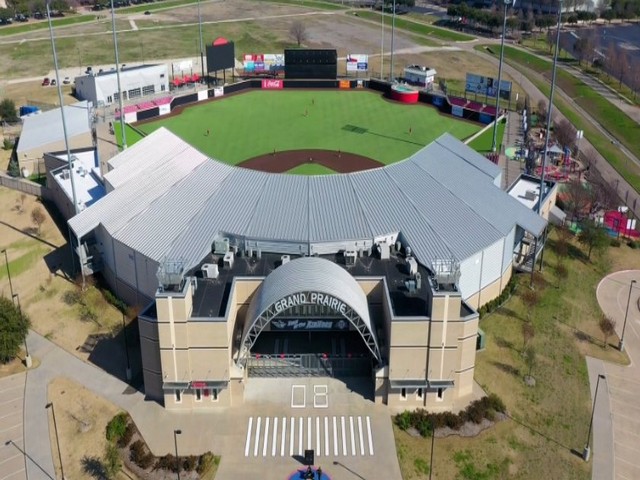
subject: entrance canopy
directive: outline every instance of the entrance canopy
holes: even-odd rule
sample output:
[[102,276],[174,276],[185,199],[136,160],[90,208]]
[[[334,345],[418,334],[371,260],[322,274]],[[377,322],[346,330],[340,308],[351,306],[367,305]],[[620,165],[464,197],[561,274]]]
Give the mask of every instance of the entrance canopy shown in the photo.
[[370,318],[366,296],[354,278],[343,268],[328,260],[314,257],[304,257],[286,263],[279,267],[265,279],[253,298],[247,312],[242,340],[241,358],[246,358],[260,333],[272,319],[292,307],[303,305],[320,305],[326,307],[349,321],[359,333],[375,358],[380,361],[380,354],[376,337]]

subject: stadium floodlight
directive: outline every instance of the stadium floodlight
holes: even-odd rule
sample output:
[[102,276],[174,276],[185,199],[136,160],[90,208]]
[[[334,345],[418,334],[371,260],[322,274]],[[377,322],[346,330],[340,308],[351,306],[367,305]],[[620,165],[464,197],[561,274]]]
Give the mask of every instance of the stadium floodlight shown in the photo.
[[127,146],[126,137],[124,115],[121,84],[120,75],[119,53],[118,55],[117,36],[115,18],[115,9],[113,0],[110,1],[111,9],[112,27],[114,46],[116,75],[117,79],[118,95],[120,115],[121,136],[122,142],[122,149],[126,150]]
[[557,27],[555,49],[553,59],[552,75],[550,92],[548,104],[545,141],[544,143],[543,158],[541,169],[540,182],[540,191],[538,201],[536,208],[536,212],[540,214],[542,210],[542,203],[545,192],[545,186],[544,182],[548,153],[553,104],[553,100],[555,87],[558,55],[560,37],[561,17],[563,1],[559,0],[558,5],[558,22]]
[[504,54],[504,46],[506,31],[507,10],[509,6],[515,7],[515,0],[503,0],[504,9],[502,33],[501,36],[501,43],[498,74],[497,87],[495,91],[496,96],[495,107],[494,124],[492,142],[492,152],[496,152],[497,148],[497,131],[501,84]]
[[198,8],[198,14],[199,36],[199,44],[200,52],[201,68],[202,82],[205,78],[204,61],[203,34],[202,33],[202,22],[200,4],[200,0],[198,0],[197,4]]
[[383,78],[384,64],[384,27],[385,21],[384,2],[382,7],[381,14],[381,43],[380,66],[380,80],[384,79]]
[[46,11],[53,56],[57,90],[59,101],[62,120],[63,134],[67,158],[67,163],[69,171],[69,175],[71,186],[74,209],[75,214],[79,213],[79,208],[76,195],[73,166],[73,162],[70,150],[64,108],[64,103],[62,93],[62,86],[60,79],[55,41],[51,19],[50,6],[50,1],[46,1]]
[[[396,0],[393,0],[392,9],[393,7],[392,18],[391,46],[390,47],[391,51],[390,60],[390,81],[393,82],[394,78],[394,48],[395,30],[396,8]],[[384,9],[384,1],[383,3],[383,11]]]

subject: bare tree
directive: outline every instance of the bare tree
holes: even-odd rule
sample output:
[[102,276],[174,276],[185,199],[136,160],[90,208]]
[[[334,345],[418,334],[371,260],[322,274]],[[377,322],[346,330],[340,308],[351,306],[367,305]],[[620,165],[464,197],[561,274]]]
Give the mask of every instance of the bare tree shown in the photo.
[[294,21],[291,27],[289,32],[292,39],[297,42],[298,48],[304,42],[308,39],[308,33],[306,27],[304,23],[300,21]]
[[40,235],[41,230],[41,226],[44,222],[46,220],[46,216],[44,214],[42,210],[39,206],[35,206],[31,213],[31,218],[32,222],[36,225],[38,235]]
[[526,348],[531,340],[535,337],[535,330],[532,323],[527,321],[522,324],[523,348],[522,346],[523,355],[526,350]]
[[603,335],[603,345],[606,349],[608,345],[608,340],[611,336],[615,334],[615,328],[616,324],[615,320],[614,320],[607,316],[603,315],[599,322],[599,326],[600,330]]
[[623,81],[627,76],[629,72],[630,66],[629,59],[625,51],[618,50],[612,63],[613,70],[617,79],[619,80],[619,88],[621,88]]
[[[528,371],[527,375],[525,380],[529,379],[530,381],[532,371],[536,364],[536,351],[534,345],[529,345],[526,349],[524,353],[524,358]],[[533,385],[533,383],[530,384]]]
[[547,110],[548,106],[547,102],[543,99],[539,99],[538,103],[537,104],[537,113],[539,121],[540,122],[546,122]]
[[565,281],[568,277],[568,269],[564,263],[560,261],[559,262],[555,268],[554,273],[558,281],[557,289],[558,287],[559,289],[563,281]]
[[577,132],[573,125],[566,119],[562,119],[557,122],[554,122],[553,132],[556,140],[563,147],[567,147],[572,149],[575,144],[576,136]]
[[591,203],[591,193],[579,179],[573,179],[565,184],[565,190],[566,196],[565,203],[568,211],[572,216],[573,219],[577,218],[581,218]]
[[521,299],[527,311],[527,319],[530,323],[533,311],[539,302],[540,298],[539,294],[536,290],[528,289],[524,289],[521,295]]
[[26,199],[26,194],[24,193],[23,192],[20,196],[20,213],[23,213],[24,211],[24,203]]

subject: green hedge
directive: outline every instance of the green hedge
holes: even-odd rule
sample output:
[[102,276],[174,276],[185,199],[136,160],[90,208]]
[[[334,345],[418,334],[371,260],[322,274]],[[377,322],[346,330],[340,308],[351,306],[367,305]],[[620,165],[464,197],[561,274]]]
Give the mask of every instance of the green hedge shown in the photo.
[[491,313],[498,308],[515,292],[517,285],[515,279],[516,278],[512,276],[502,293],[496,298],[490,301],[485,304],[478,310],[480,318],[481,319],[487,314]]

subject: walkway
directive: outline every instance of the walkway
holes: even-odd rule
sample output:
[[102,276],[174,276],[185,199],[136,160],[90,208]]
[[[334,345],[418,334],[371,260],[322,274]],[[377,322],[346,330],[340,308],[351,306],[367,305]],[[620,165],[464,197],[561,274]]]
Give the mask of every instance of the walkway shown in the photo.
[[[301,438],[304,448],[312,446],[328,471],[340,469],[339,478],[348,480],[366,478],[400,478],[390,416],[386,408],[363,399],[356,387],[347,388],[343,383],[327,378],[297,379],[293,383],[303,384],[307,392],[321,391],[322,402],[307,401],[304,406],[291,404],[293,387],[288,381],[253,379],[246,385],[245,403],[239,407],[212,412],[169,412],[156,403],[144,400],[144,395],[94,366],[83,362],[34,332],[30,332],[28,339],[32,356],[42,362],[39,367],[28,372],[24,416],[24,449],[31,458],[27,463],[28,480],[51,480],[54,470],[48,429],[47,386],[55,377],[64,376],[89,389],[130,413],[152,451],[160,455],[174,451],[173,431],[180,428],[179,451],[183,454],[197,454],[209,450],[223,457],[216,479],[233,480],[240,478],[263,478],[266,467],[270,478],[282,478],[300,466],[297,459]],[[295,433],[290,429],[291,419],[297,426]],[[372,463],[372,451],[377,457]],[[293,448],[293,457],[288,451]]]
[[0,379],[0,480],[26,480],[25,458],[22,452],[24,448],[23,433],[23,408],[26,373],[21,373]]
[[[637,401],[640,395],[640,318],[638,303],[640,299],[640,287],[636,286],[632,292],[625,334],[625,349],[631,360],[631,365],[626,367],[607,363],[589,358],[587,364],[593,392],[598,373],[604,373],[607,381],[601,381],[597,399],[594,421],[593,456],[593,480],[613,478],[623,480],[640,478],[640,407]],[[604,313],[616,321],[616,330],[620,336],[623,327],[631,279],[640,282],[640,271],[623,271],[608,275],[597,287],[597,299]]]

